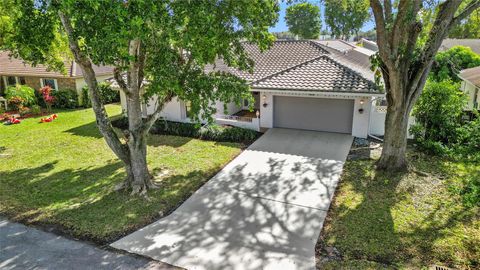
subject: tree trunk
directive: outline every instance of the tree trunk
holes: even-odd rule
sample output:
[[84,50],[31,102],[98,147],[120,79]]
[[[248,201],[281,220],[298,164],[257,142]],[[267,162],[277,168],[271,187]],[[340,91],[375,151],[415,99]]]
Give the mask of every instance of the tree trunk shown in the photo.
[[142,117],[142,113],[141,106],[142,104],[139,91],[132,91],[127,98],[127,112],[129,125],[128,130],[125,131],[126,138],[129,151],[129,164],[126,166],[131,169],[131,173],[125,181],[124,188],[131,188],[133,193],[145,194],[145,192],[150,188],[155,186],[151,181],[151,176],[148,170],[147,161],[147,139],[148,129],[144,129],[144,121]]
[[407,130],[409,114],[408,107],[403,105],[396,108],[393,106],[388,106],[385,123],[385,130],[384,143],[381,157],[377,164],[377,168],[386,170],[399,171],[406,170],[407,168],[406,158],[405,158],[407,142]]

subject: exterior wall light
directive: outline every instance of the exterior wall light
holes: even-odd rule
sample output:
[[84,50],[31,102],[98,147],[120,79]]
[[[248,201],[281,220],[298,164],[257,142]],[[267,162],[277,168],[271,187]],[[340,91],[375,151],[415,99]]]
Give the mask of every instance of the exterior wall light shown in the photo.
[[364,101],[362,98],[360,101],[361,108],[358,109],[358,112],[361,114],[363,114],[364,110],[363,107]]
[[256,113],[256,117],[259,118],[260,114],[260,113],[257,109]]
[[266,101],[266,95],[263,95],[262,98],[263,102],[263,106],[265,109],[268,105]]

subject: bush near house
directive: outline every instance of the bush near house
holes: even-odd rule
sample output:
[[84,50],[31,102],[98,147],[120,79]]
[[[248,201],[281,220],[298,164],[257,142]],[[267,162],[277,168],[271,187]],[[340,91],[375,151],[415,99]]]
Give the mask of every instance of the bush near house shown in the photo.
[[[259,137],[260,133],[253,130],[236,127],[227,127],[216,125],[203,125],[191,123],[171,122],[173,121],[158,120],[154,125],[150,131],[152,134],[181,136],[221,142],[234,142],[251,143]],[[124,117],[113,121],[113,125],[120,128],[127,128],[128,119]]]
[[[102,102],[105,104],[120,102],[120,95],[119,91],[112,88],[109,83],[103,82],[99,84],[99,90]],[[91,101],[88,94],[88,86],[84,86],[82,89],[82,105],[85,107],[91,107]]]
[[17,109],[18,109],[19,104],[21,106],[28,106],[33,105],[37,103],[37,99],[35,95],[35,90],[32,88],[25,85],[21,85],[17,84],[16,86],[11,86],[6,89],[6,97],[7,101]]
[[[453,84],[449,81],[436,82],[434,81],[428,81],[424,91],[414,108],[413,113],[417,123],[411,127],[411,131],[414,137],[419,149],[430,154],[448,158],[452,160],[477,163],[480,161],[480,117],[470,122],[463,122],[461,118],[466,100],[465,94],[457,89],[457,84]],[[463,198],[463,203],[467,206],[472,206],[480,204],[480,172],[474,172],[461,178],[457,181],[451,182],[449,190]]]
[[471,48],[462,46],[455,46],[446,51],[437,53],[429,76],[432,79],[437,81],[450,80],[458,83],[461,79],[457,76],[459,71],[465,69],[480,66],[480,55],[473,52]]
[[53,107],[57,108],[66,109],[73,109],[78,107],[79,106],[78,101],[78,95],[75,90],[67,89],[62,89],[58,91],[52,91],[52,96],[53,96],[55,100],[53,104]]

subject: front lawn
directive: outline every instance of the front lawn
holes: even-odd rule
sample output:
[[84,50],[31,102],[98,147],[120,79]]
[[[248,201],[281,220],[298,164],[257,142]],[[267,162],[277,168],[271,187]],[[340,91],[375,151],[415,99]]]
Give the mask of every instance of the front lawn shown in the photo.
[[[240,153],[242,145],[233,143],[221,143],[174,136],[150,136],[148,151],[148,160],[150,168],[161,182],[161,188],[150,192],[148,200],[122,192],[114,192],[114,186],[125,178],[125,172],[121,163],[108,148],[95,125],[95,119],[91,109],[59,111],[57,119],[51,123],[39,124],[39,118],[26,119],[20,125],[0,126],[0,213],[12,219],[24,222],[49,226],[78,238],[91,240],[100,243],[107,243],[147,224],[173,210],[194,192],[214,174],[233,158]],[[108,105],[107,110],[111,116],[120,114],[121,108],[117,105]]]
[[[324,250],[319,269],[383,269],[388,268],[425,269],[434,264],[465,269],[478,269],[480,265],[480,220],[479,207],[467,207],[462,204],[461,198],[452,194],[449,189],[452,183],[467,175],[479,175],[480,164],[465,162],[453,162],[409,150],[409,159],[414,168],[413,172],[401,174],[378,173],[374,169],[375,160],[351,160],[346,163],[343,174],[316,250]],[[331,251],[334,246],[340,253],[336,260],[325,260],[326,249]]]

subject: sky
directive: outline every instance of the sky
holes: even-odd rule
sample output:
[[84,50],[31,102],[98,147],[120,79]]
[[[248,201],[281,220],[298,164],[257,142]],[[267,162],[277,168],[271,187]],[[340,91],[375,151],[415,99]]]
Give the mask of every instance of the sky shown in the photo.
[[[280,9],[281,7],[279,19],[277,23],[274,27],[270,27],[270,32],[279,32],[288,31],[288,28],[285,23],[285,11],[288,5],[284,2],[286,1],[281,1],[280,4]],[[321,15],[322,19],[322,30],[326,28],[326,25],[323,19],[323,10],[324,10],[323,6],[320,2],[319,0],[315,1],[308,1],[316,5],[320,6]],[[371,30],[374,26],[374,24],[372,20],[367,22],[361,30],[364,31]]]

